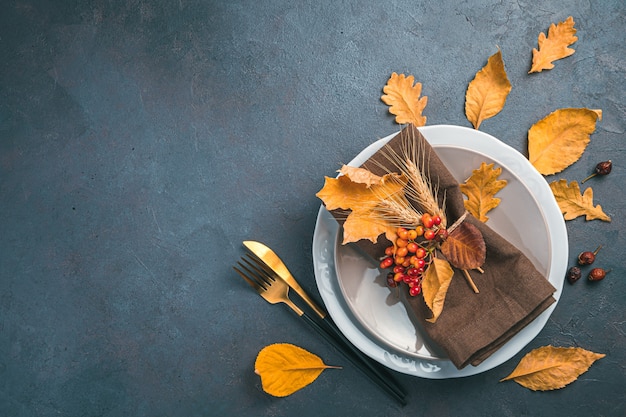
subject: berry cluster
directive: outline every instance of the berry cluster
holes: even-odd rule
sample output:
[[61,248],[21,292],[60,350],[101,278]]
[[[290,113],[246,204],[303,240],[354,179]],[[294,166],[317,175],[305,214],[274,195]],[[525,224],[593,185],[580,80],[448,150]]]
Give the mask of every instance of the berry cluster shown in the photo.
[[420,294],[423,275],[432,260],[433,252],[439,242],[447,238],[448,233],[446,229],[441,226],[442,220],[440,216],[424,213],[421,217],[419,225],[412,229],[401,227],[396,230],[397,237],[393,245],[386,248],[385,255],[380,262],[380,269],[394,268],[387,275],[387,283],[389,287],[395,288],[401,282],[408,284],[410,296],[416,296]]
[[[602,248],[601,244],[594,252],[588,251],[581,252],[578,256],[577,260],[579,265],[584,266],[591,265],[595,261],[597,253]],[[604,279],[611,270],[605,270],[605,269],[596,267],[591,270],[588,275],[588,281],[599,281]],[[571,284],[573,284],[581,278],[582,272],[578,266],[573,266],[567,270],[566,277]]]

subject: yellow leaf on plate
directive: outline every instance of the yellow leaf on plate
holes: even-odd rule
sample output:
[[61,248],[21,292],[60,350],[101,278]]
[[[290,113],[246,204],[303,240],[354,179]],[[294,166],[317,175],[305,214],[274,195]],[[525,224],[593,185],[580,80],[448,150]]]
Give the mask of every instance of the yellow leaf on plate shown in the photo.
[[[393,202],[401,202],[408,205],[403,190],[407,181],[404,176],[393,173],[381,177],[365,175],[361,169],[343,169],[344,174],[336,178],[326,177],[324,187],[315,195],[322,200],[328,210],[343,210],[350,211],[343,225],[343,244],[363,239],[367,239],[375,243],[381,234],[392,234],[397,226],[391,224],[385,213],[384,205]],[[355,175],[356,180],[352,180],[351,175]]]
[[512,373],[500,381],[512,380],[529,389],[542,391],[560,389],[573,382],[582,374],[586,372],[595,361],[606,356],[603,354],[599,354],[580,348],[569,348],[545,346],[536,349],[525,355]]
[[446,294],[453,276],[454,272],[451,266],[446,260],[438,258],[433,258],[432,262],[425,271],[422,284],[423,297],[428,307],[433,314],[433,317],[426,320],[434,324],[443,310]]
[[389,112],[396,116],[395,121],[399,124],[406,124],[410,123],[418,127],[426,125],[426,117],[422,113],[427,104],[428,98],[425,96],[420,98],[422,88],[422,84],[418,82],[414,84],[414,76],[411,75],[407,76],[393,72],[387,83],[383,89],[384,95],[380,98],[385,104],[389,105]]
[[564,220],[571,220],[584,214],[587,221],[597,219],[610,222],[612,218],[603,212],[601,205],[593,206],[593,191],[591,187],[587,188],[582,195],[579,184],[574,180],[568,185],[567,180],[561,179],[561,180],[552,182],[549,185],[555,197],[561,211],[564,215]]
[[498,52],[491,56],[488,60],[487,64],[476,74],[474,79],[469,84],[466,94],[465,109],[466,117],[473,125],[476,130],[483,121],[496,115],[503,109],[508,95],[512,88],[506,73],[500,49]]
[[507,180],[497,180],[502,171],[502,167],[494,168],[494,163],[487,164],[484,161],[479,168],[473,171],[471,176],[464,183],[459,185],[460,189],[468,198],[464,203],[466,209],[480,221],[485,222],[489,219],[486,213],[499,205],[501,200],[493,196],[507,185]]
[[601,110],[595,110],[583,108],[565,108],[556,110],[532,126],[528,133],[528,145],[529,161],[542,175],[550,175],[560,172],[578,160],[582,155],[590,140],[590,136],[595,130],[597,120],[601,120],[602,114]]
[[295,345],[283,343],[269,345],[262,349],[257,356],[255,363],[255,373],[260,375],[264,391],[276,397],[285,397],[301,389],[315,381],[320,374],[326,369],[339,367],[330,366],[326,365],[319,357]]
[[548,31],[548,36],[541,32],[538,38],[538,49],[533,49],[533,54],[532,65],[529,73],[538,72],[551,69],[554,67],[553,61],[564,58],[573,54],[576,51],[568,46],[576,42],[578,38],[575,36],[576,32],[572,15],[563,22],[559,22],[556,26],[553,22]]

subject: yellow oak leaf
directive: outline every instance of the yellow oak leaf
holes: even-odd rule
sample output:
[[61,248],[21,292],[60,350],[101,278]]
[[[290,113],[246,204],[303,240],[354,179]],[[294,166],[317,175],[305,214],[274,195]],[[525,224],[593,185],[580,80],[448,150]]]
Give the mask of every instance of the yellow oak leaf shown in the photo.
[[550,175],[560,172],[578,160],[582,155],[590,140],[590,135],[595,131],[596,121],[602,119],[602,111],[583,108],[563,108],[555,111],[533,125],[528,132],[528,158],[532,165],[543,175]]
[[573,347],[569,348],[548,346],[544,346],[533,350],[523,357],[518,365],[512,373],[500,381],[512,380],[525,387],[534,391],[542,391],[560,389],[573,382],[582,374],[586,372],[595,361],[607,355],[592,352],[581,348]]
[[422,288],[424,300],[433,314],[432,318],[426,319],[428,322],[435,323],[443,310],[446,294],[453,276],[454,272],[451,266],[446,260],[438,258],[433,258],[432,262],[425,271],[422,283]]
[[414,75],[407,76],[393,72],[387,83],[383,89],[384,95],[380,98],[385,104],[389,105],[389,112],[396,116],[395,121],[399,124],[406,124],[410,123],[418,127],[424,126],[427,119],[422,113],[427,104],[428,96],[420,97],[422,90],[422,84],[418,82],[414,84]]
[[498,52],[491,56],[488,60],[487,64],[476,74],[474,79],[469,84],[466,94],[465,109],[466,117],[473,125],[476,130],[483,121],[496,115],[503,109],[508,95],[512,88],[506,73],[500,49]]
[[255,362],[255,373],[261,377],[262,387],[265,392],[276,397],[285,397],[305,387],[315,381],[322,372],[326,369],[339,367],[326,365],[319,357],[295,345],[283,343],[268,345],[260,351]]
[[565,179],[553,182],[549,184],[561,211],[564,215],[564,220],[571,220],[584,214],[587,221],[597,219],[609,222],[611,221],[611,217],[604,213],[600,205],[593,206],[593,191],[591,187],[587,188],[582,195],[579,184],[574,180],[568,185]]
[[507,180],[497,180],[502,171],[502,167],[494,168],[494,163],[488,164],[482,162],[480,167],[472,172],[472,174],[464,183],[459,185],[460,189],[468,198],[464,203],[466,209],[475,217],[484,223],[489,219],[486,213],[499,205],[501,199],[493,196],[507,185]]
[[559,22],[556,26],[553,22],[549,28],[547,37],[543,32],[538,35],[538,49],[533,49],[533,55],[531,68],[529,73],[540,72],[543,70],[548,70],[554,67],[553,61],[561,59],[574,54],[575,50],[568,47],[579,39],[575,36],[577,30],[573,27],[575,23],[571,15],[563,22]]
[[[325,177],[325,184],[316,196],[322,200],[328,210],[343,210],[350,211],[343,225],[343,244],[365,239],[375,243],[381,234],[392,234],[397,226],[391,224],[384,214],[386,203],[393,201],[409,204],[404,196],[404,190],[407,180],[405,176],[394,173],[387,174],[378,178],[378,182],[371,182],[375,177],[370,177],[365,183],[354,181],[350,178],[351,173],[349,172],[345,175],[341,175],[336,178]],[[357,176],[358,181],[364,180],[360,171]]]

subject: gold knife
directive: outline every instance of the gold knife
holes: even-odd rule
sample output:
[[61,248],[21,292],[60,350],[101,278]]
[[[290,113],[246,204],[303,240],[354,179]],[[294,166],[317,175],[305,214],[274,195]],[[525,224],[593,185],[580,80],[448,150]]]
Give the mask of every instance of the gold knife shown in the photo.
[[262,261],[286,282],[315,312],[320,318],[324,319],[326,316],[326,312],[313,301],[301,287],[275,252],[265,245],[256,241],[244,241],[243,245]]

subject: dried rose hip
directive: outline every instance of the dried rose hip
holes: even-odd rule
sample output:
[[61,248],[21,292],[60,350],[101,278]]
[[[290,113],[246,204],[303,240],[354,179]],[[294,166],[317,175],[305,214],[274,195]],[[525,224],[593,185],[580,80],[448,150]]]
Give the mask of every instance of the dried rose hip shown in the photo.
[[611,271],[609,270],[607,271],[602,268],[593,268],[590,272],[588,276],[588,280],[593,281],[599,281],[604,279],[606,275]]
[[582,181],[581,184],[585,182],[593,177],[597,175],[607,175],[611,172],[612,168],[612,162],[613,161],[609,160],[607,161],[601,162],[597,164],[594,170],[594,173],[589,176]]
[[581,252],[578,256],[578,263],[581,265],[588,265],[592,264],[595,260],[596,256],[598,252],[602,247],[602,245],[600,245],[594,252],[588,251]]
[[569,282],[572,284],[579,280],[581,277],[581,272],[580,268],[574,266],[568,269],[566,276]]

